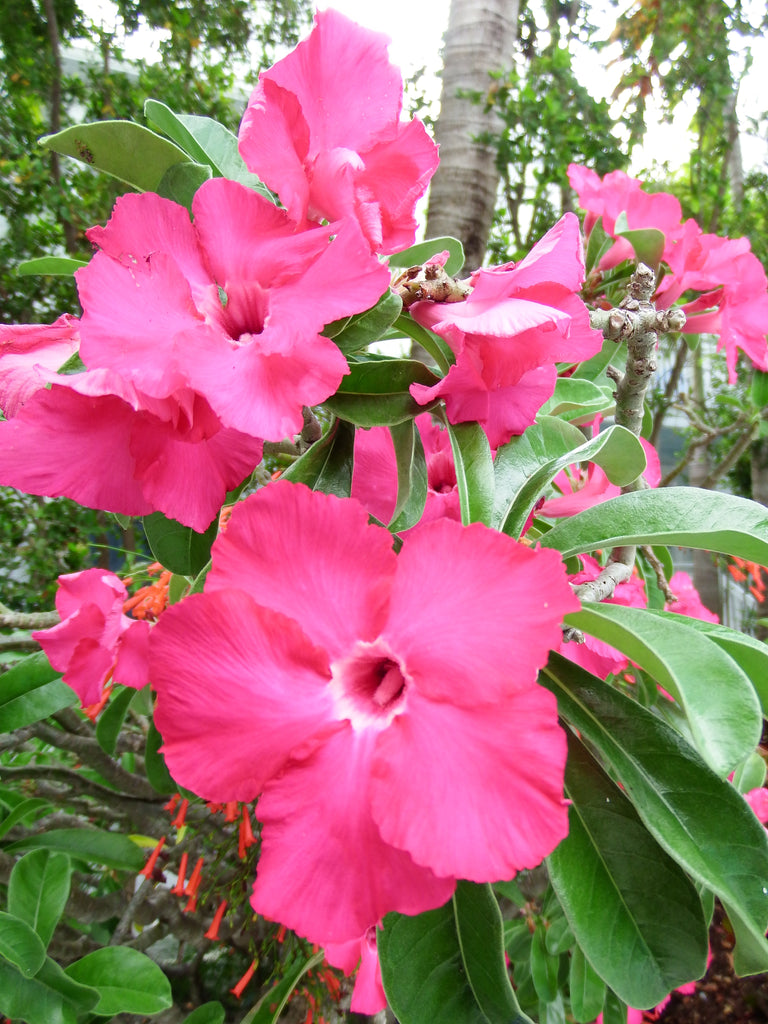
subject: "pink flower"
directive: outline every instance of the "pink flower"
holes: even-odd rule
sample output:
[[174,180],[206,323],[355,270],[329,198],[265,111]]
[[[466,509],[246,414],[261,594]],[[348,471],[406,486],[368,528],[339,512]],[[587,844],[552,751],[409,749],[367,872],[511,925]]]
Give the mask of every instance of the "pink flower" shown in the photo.
[[757,817],[764,826],[768,819],[768,790],[764,787],[760,787],[749,791],[744,794],[744,798]]
[[[391,432],[385,426],[356,431],[351,496],[362,503],[381,523],[390,523],[396,506],[397,492],[397,469]],[[433,422],[430,413],[423,413],[415,419],[425,451],[428,488],[425,508],[420,521],[427,522],[444,516],[459,521],[461,517],[455,468],[448,433]]]
[[578,362],[594,354],[601,345],[600,334],[590,328],[588,311],[577,294],[583,280],[584,268],[579,224],[574,214],[566,214],[519,264],[479,270],[472,276],[473,290],[465,301],[447,304],[421,301],[409,309],[415,320],[443,337],[456,355],[456,362],[443,380],[433,387],[415,384],[410,387],[414,397],[421,405],[442,397],[451,423],[476,420],[483,426],[494,449],[531,425],[539,408],[554,393],[557,361]]
[[52,324],[43,327],[36,325],[0,326],[0,406],[6,417],[12,417],[27,398],[45,383],[50,372],[58,370],[78,349],[77,318],[64,314]]
[[677,598],[676,602],[666,604],[666,610],[672,612],[696,618],[701,620],[715,623],[719,622],[719,617],[704,606],[690,576],[686,572],[678,571],[669,580],[670,588]]
[[437,148],[419,121],[400,122],[403,88],[401,72],[387,61],[387,37],[359,26],[332,9],[316,14],[316,26],[308,38],[261,76],[244,114],[239,135],[240,152],[247,165],[278,195],[293,220],[302,225],[306,222],[356,217],[374,252],[393,253],[413,244],[416,230],[415,207],[438,164]]
[[114,573],[94,568],[59,577],[59,588],[56,595],[56,607],[62,621],[52,628],[32,633],[33,638],[39,642],[54,669],[63,673],[63,679],[77,694],[84,708],[101,700],[103,685],[110,674],[116,683],[137,689],[148,683],[149,623],[128,618],[121,609],[128,595],[125,587]]
[[[34,378],[16,379],[19,390],[12,389],[7,396],[14,417],[0,424],[0,484],[51,497],[66,496],[86,506],[132,516],[160,511],[202,533],[219,511],[228,490],[236,488],[261,460],[263,442],[238,431],[225,429],[204,398],[187,388],[161,399],[149,398],[115,372],[99,370],[65,376],[33,370]],[[44,338],[50,328],[42,327],[38,329]],[[76,336],[77,320],[69,326]]]
[[[607,643],[586,633],[583,644],[561,641],[559,648],[561,654],[603,680],[610,674],[619,674],[629,665],[629,660],[624,654]],[[629,580],[617,586],[612,596],[606,599],[604,603],[643,608],[648,605],[643,581],[634,573]],[[571,577],[571,584],[575,586],[595,580],[600,572],[600,565],[592,556],[583,554],[579,556],[583,565],[582,571]]]
[[351,1012],[367,1015],[374,1015],[386,1007],[387,1001],[383,986],[377,950],[376,927],[370,926],[362,938],[345,943],[325,945],[325,955],[328,963],[342,970],[348,976],[357,968],[357,973],[350,1006]]
[[413,914],[441,905],[452,893],[456,876],[478,881],[506,878],[539,862],[567,832],[567,812],[562,796],[565,745],[552,695],[536,684],[536,674],[559,639],[562,615],[577,606],[555,552],[533,551],[479,524],[466,527],[444,518],[412,529],[397,556],[388,531],[370,524],[361,504],[277,481],[235,507],[227,531],[216,540],[205,590],[166,610],[152,634],[152,678],[158,692],[156,716],[170,770],[180,784],[215,802],[259,799],[255,812],[263,824],[261,859],[252,898],[254,909],[321,944],[357,941],[390,910]]
[[223,426],[254,437],[277,440],[302,429],[302,406],[319,403],[336,391],[348,364],[334,343],[319,333],[327,322],[370,308],[388,287],[389,271],[372,255],[355,221],[349,219],[298,233],[288,215],[259,194],[235,182],[218,177],[203,184],[192,201],[193,224],[183,207],[150,193],[119,197],[109,223],[86,234],[102,250],[76,275],[84,313],[80,327],[82,360],[88,367],[113,369],[146,395],[160,400],[188,388],[203,396]]

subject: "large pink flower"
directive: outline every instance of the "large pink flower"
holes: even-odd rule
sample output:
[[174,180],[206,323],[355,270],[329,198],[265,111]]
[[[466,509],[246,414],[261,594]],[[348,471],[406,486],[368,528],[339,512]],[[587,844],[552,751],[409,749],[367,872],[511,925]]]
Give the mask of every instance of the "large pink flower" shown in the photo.
[[204,183],[193,198],[193,223],[182,206],[150,193],[121,196],[106,227],[90,229],[88,236],[101,250],[76,276],[83,310],[80,356],[89,368],[102,367],[118,372],[149,397],[165,398],[187,387],[203,396],[224,426],[255,437],[277,440],[302,429],[302,406],[317,404],[335,392],[348,367],[337,346],[319,333],[327,322],[370,308],[388,287],[389,271],[373,257],[354,219],[298,232],[288,215],[257,193],[233,181],[217,178]]
[[669,585],[677,600],[666,605],[665,610],[714,623],[719,623],[719,617],[703,605],[699,594],[689,574],[683,571],[676,571],[669,580]]
[[[151,398],[113,371],[95,370],[64,376],[44,368],[58,360],[59,346],[65,343],[55,326],[9,328],[31,344],[38,337],[43,363],[12,367],[6,376],[0,359],[0,385],[9,421],[0,423],[0,484],[51,497],[65,496],[87,506],[132,516],[160,511],[202,533],[217,513],[228,491],[237,486],[262,459],[262,441],[223,426],[204,398],[186,387],[164,398]],[[78,320],[69,317],[66,326],[75,349],[78,341]]]
[[437,149],[419,121],[400,122],[403,88],[400,72],[387,58],[388,37],[359,26],[332,9],[316,14],[316,26],[307,40],[262,75],[245,112],[239,134],[240,151],[247,165],[275,191],[295,222],[355,216],[374,251],[391,254],[413,244],[416,226],[414,210],[438,164]]
[[396,556],[387,530],[368,524],[367,512],[357,503],[278,481],[236,507],[227,530],[216,542],[205,591],[166,610],[151,635],[152,678],[158,692],[156,716],[170,770],[179,783],[214,801],[255,799],[263,827],[261,857],[252,899],[254,909],[323,944],[357,941],[390,910],[414,914],[442,904],[451,894],[456,876],[481,881],[506,878],[539,862],[567,832],[567,815],[562,796],[565,744],[552,695],[536,684],[536,673],[559,640],[561,616],[577,606],[556,553],[531,550],[477,523],[466,528],[446,518],[414,528]]
[[19,407],[45,382],[52,371],[57,371],[77,350],[79,341],[76,317],[65,314],[49,325],[0,325],[0,408],[7,418],[15,415]]
[[557,361],[580,362],[600,349],[601,335],[590,327],[587,308],[578,296],[585,272],[578,218],[567,213],[537,244],[521,262],[477,271],[472,278],[473,290],[465,301],[453,303],[418,302],[409,309],[415,320],[443,337],[456,355],[456,363],[442,381],[432,387],[412,384],[412,395],[421,405],[443,397],[450,422],[479,421],[494,448],[531,425],[539,408],[554,393]]
[[148,684],[149,622],[129,619],[121,609],[128,595],[125,586],[114,573],[94,568],[80,572],[59,577],[59,588],[56,595],[56,607],[62,621],[50,629],[35,632],[31,635],[39,642],[54,669],[63,673],[63,679],[78,695],[84,708],[99,702],[102,695],[103,684],[110,674],[116,683],[138,689]]

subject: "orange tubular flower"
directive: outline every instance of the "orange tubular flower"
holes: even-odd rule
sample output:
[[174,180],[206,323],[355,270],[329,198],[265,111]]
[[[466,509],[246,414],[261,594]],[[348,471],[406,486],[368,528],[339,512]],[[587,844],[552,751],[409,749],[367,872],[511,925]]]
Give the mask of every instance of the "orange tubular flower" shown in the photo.
[[241,997],[242,993],[252,978],[256,968],[256,962],[254,961],[246,971],[240,980],[230,991],[238,999]]
[[188,863],[188,853],[184,852],[181,857],[177,880],[177,881],[173,888],[170,890],[172,894],[180,896],[184,895],[184,893],[186,882],[186,874]]
[[166,840],[164,835],[159,841],[149,857],[144,867],[139,873],[148,879],[152,877],[155,870],[156,863],[162,848]]
[[217,940],[219,937],[219,928],[227,906],[227,900],[222,900],[217,909],[211,924],[207,931],[205,933],[204,937],[210,940]]

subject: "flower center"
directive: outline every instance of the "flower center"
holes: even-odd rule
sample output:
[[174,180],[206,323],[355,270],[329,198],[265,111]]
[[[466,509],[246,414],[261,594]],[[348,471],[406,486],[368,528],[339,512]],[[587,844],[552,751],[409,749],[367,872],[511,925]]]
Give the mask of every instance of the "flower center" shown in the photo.
[[371,643],[359,641],[349,654],[331,665],[331,686],[337,701],[337,708],[342,716],[349,719],[355,728],[374,727],[383,728],[404,709],[408,686],[408,678],[402,666],[383,641],[377,640]]

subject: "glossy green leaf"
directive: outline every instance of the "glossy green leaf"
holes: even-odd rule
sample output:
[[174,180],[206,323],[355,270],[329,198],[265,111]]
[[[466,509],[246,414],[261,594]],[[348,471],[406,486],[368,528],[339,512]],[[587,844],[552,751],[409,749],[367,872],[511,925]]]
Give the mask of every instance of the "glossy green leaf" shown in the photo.
[[194,1010],[184,1018],[183,1024],[224,1024],[225,1018],[225,1010],[221,1003],[217,1001],[211,1001],[203,1004]]
[[154,1014],[171,1006],[173,1002],[169,980],[158,966],[146,955],[129,947],[109,946],[95,950],[64,969],[67,976],[80,984],[90,986],[99,991],[99,1001],[94,1010],[98,1015],[109,1016],[123,1012],[141,1014]]
[[736,769],[731,781],[737,791],[743,794],[763,786],[766,780],[766,765],[764,759],[757,751],[753,751]]
[[675,545],[736,555],[762,565],[768,564],[768,510],[757,502],[726,493],[691,487],[670,487],[644,490],[620,495],[558,523],[541,541],[542,545],[560,550],[564,556],[627,544]]
[[203,183],[212,177],[212,172],[209,166],[189,161],[171,166],[165,173],[159,183],[156,191],[160,195],[184,206],[191,211],[192,201],[197,191]]
[[428,485],[426,460],[421,436],[414,420],[408,420],[400,424],[390,427],[395,454],[397,469],[397,497],[396,504],[389,527],[395,533],[410,528],[419,521],[423,513],[426,501]]
[[593,225],[588,236],[587,241],[585,255],[585,263],[587,274],[594,268],[595,268],[601,258],[614,243],[614,239],[609,235],[605,231],[602,224],[602,219],[598,219]]
[[104,120],[69,127],[58,133],[40,138],[41,145],[60,154],[76,158],[94,168],[110,175],[140,191],[155,191],[169,168],[188,159],[185,153],[171,142],[139,124],[124,120]]
[[550,879],[579,945],[601,977],[627,1003],[638,1008],[655,1006],[670,990],[705,973],[708,944],[708,930],[697,891],[676,862],[661,849],[643,825],[631,803],[574,736],[569,736],[569,753],[566,771],[566,795],[570,799],[568,835],[547,859]]
[[617,648],[648,673],[677,700],[684,712],[697,750],[716,773],[725,778],[759,743],[762,730],[762,717],[759,702],[748,677],[734,660],[703,633],[688,625],[688,617],[677,615],[660,616],[643,609],[604,603],[585,603],[581,611],[566,616],[566,622]]
[[158,793],[165,795],[171,794],[177,791],[178,787],[169,772],[163,755],[160,749],[162,745],[162,737],[152,721],[147,734],[145,753],[145,769],[148,781]]
[[546,490],[557,473],[575,463],[592,461],[601,466],[612,483],[622,486],[636,479],[645,470],[646,458],[642,446],[631,432],[620,426],[609,427],[587,443],[578,427],[550,417],[543,418],[497,451],[494,467],[496,486],[492,525],[515,538],[519,536],[536,501]]
[[17,265],[16,270],[17,274],[21,276],[49,275],[54,276],[73,276],[76,270],[87,265],[87,262],[67,257],[60,257],[46,256],[25,261]]
[[345,355],[360,351],[381,338],[397,319],[402,311],[402,299],[388,288],[374,307],[364,312],[327,324],[323,331],[324,335],[333,339],[335,343]]
[[0,956],[13,965],[26,977],[34,976],[41,968],[46,958],[45,947],[40,937],[28,923],[12,914],[0,911]]
[[136,694],[136,690],[128,687],[116,687],[108,704],[99,717],[95,731],[96,739],[103,750],[112,757],[115,753],[117,740],[121,730],[129,707]]
[[418,324],[412,319],[410,315],[404,312],[397,319],[392,330],[418,343],[430,356],[441,373],[447,374],[451,367],[455,362],[455,356],[444,339]]
[[238,182],[271,197],[271,193],[256,175],[249,172],[239,152],[237,137],[223,125],[209,117],[194,115],[177,114],[164,104],[153,99],[145,101],[144,112],[146,119],[180,146],[196,163],[208,165],[216,176],[222,176]]
[[117,832],[108,832],[92,828],[54,829],[16,841],[7,847],[8,852],[14,852],[41,849],[56,851],[68,854],[79,860],[114,868],[138,871],[144,866],[144,856],[140,849],[127,837]]
[[299,958],[288,966],[283,977],[278,983],[265,993],[253,1009],[241,1020],[239,1024],[277,1024],[288,1001],[302,977],[317,964],[323,960],[323,950],[306,960]]
[[569,952],[574,945],[575,939],[565,916],[559,916],[549,921],[548,926],[545,930],[545,944],[547,952],[554,956],[560,956],[560,954]]
[[533,984],[540,1001],[547,1003],[555,1000],[558,992],[558,977],[559,957],[552,956],[546,948],[546,930],[542,923],[535,928],[532,938],[530,965]]
[[660,264],[667,238],[661,230],[655,228],[629,229],[626,213],[622,211],[615,220],[614,234],[627,240],[632,247],[638,260],[655,270]]
[[331,425],[327,432],[317,441],[295,462],[283,472],[281,478],[297,483],[303,483],[311,488],[344,497],[348,497],[351,490],[352,473],[354,454],[354,426],[346,421],[337,419]]
[[504,965],[501,916],[489,887],[459,881],[455,898],[441,908],[414,916],[388,914],[378,935],[378,946],[384,987],[389,1003],[401,1024],[422,1024],[427,1021],[449,1021],[453,1024],[530,1024],[529,1019],[520,1011]]
[[26,657],[3,675],[0,690],[0,732],[10,732],[41,720],[75,703],[77,698],[73,690],[61,681],[60,674],[51,666],[44,652],[37,652]]
[[456,472],[461,511],[462,522],[466,525],[473,522],[480,522],[490,526],[493,512],[495,487],[494,474],[494,464],[487,436],[478,423],[463,423],[454,425],[449,423],[448,429]]
[[610,988],[606,992],[603,1010],[603,1024],[626,1024],[628,1016],[628,1005],[622,1000]]
[[45,812],[51,810],[51,804],[47,800],[40,798],[27,798],[21,800],[0,822],[0,838],[4,836],[12,827],[26,818],[36,814]]
[[569,991],[572,1015],[577,1024],[592,1024],[602,1010],[605,999],[606,985],[589,962],[577,944],[572,951],[569,972]]
[[601,387],[590,380],[579,377],[564,377],[557,380],[553,396],[541,407],[537,415],[537,421],[544,416],[557,416],[571,423],[589,422],[599,413],[605,413],[613,409],[615,401],[610,387]]
[[406,268],[422,265],[427,262],[435,255],[444,251],[448,251],[450,255],[444,267],[445,272],[450,276],[457,275],[461,270],[465,261],[465,256],[462,244],[459,240],[450,236],[438,237],[440,238],[429,239],[389,256],[389,266]]
[[66,976],[61,968],[50,958],[46,958],[43,966],[33,978],[27,978],[9,963],[0,958],[0,1011],[10,1018],[32,1024],[78,1024],[78,1018],[95,1006],[98,1000],[98,993],[92,988],[80,985]]
[[210,557],[210,551],[218,530],[218,517],[214,518],[204,533],[199,533],[173,519],[168,518],[159,511],[143,517],[143,524],[148,543],[155,559],[173,573],[188,576],[195,576],[205,565]]
[[753,405],[758,409],[763,409],[768,403],[768,373],[757,369],[753,369],[750,391],[750,395]]
[[412,397],[409,390],[411,384],[416,383],[433,386],[438,380],[421,361],[376,356],[351,362],[349,374],[345,375],[337,392],[325,401],[324,405],[339,417],[362,427],[397,424],[414,417],[424,410]]
[[700,885],[715,892],[727,908],[739,942],[745,946],[738,963],[746,974],[768,969],[768,944],[765,940],[768,918],[768,840],[764,830],[741,796],[729,783],[718,778],[698,755],[671,727],[624,695],[554,652],[539,679],[557,696],[560,713],[600,753],[658,844]]
[[34,930],[47,948],[66,905],[69,896],[72,867],[67,854],[42,849],[30,852],[17,861],[12,870],[8,886],[8,912],[22,920]]

